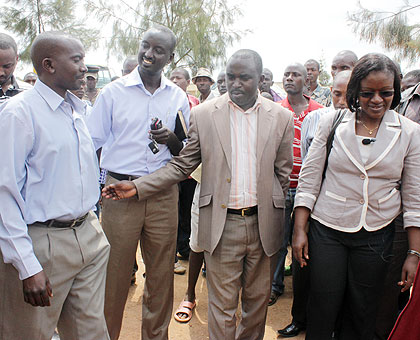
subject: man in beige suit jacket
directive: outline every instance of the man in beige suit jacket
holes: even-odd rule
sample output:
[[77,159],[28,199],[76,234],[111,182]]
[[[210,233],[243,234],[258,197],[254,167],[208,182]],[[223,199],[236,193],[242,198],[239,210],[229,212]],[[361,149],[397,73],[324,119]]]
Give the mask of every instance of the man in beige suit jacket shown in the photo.
[[[140,201],[184,179],[202,162],[202,178],[199,205],[199,245],[205,252],[209,297],[209,332],[211,340],[263,339],[268,300],[271,288],[271,281],[277,253],[282,241],[284,215],[284,199],[289,183],[289,176],[292,166],[293,117],[288,110],[258,95],[257,87],[262,75],[262,60],[256,52],[249,50],[240,50],[230,58],[226,70],[228,93],[214,100],[195,107],[191,118],[188,143],[179,156],[172,159],[166,166],[150,175],[131,181],[122,181],[106,187],[103,193],[106,198],[120,199],[138,195]],[[239,292],[242,287],[242,318],[237,329],[235,314],[238,306]]]

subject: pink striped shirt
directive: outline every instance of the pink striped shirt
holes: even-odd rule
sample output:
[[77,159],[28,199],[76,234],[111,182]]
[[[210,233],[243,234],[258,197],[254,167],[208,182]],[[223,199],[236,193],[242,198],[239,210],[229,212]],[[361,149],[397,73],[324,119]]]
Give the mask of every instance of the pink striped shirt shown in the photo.
[[229,199],[228,208],[239,209],[257,205],[257,177],[256,173],[257,165],[256,147],[257,145],[257,113],[261,104],[261,100],[259,95],[256,102],[253,107],[245,111],[229,100],[231,140],[232,154],[232,170],[231,187]]

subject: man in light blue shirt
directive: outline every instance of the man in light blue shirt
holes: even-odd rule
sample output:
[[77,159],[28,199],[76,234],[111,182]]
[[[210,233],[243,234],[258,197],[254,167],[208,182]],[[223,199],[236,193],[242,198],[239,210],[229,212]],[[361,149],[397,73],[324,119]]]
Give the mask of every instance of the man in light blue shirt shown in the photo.
[[303,163],[306,158],[307,153],[314,137],[315,137],[318,126],[321,116],[326,113],[341,109],[347,108],[346,96],[347,90],[347,86],[351,75],[351,71],[348,70],[337,73],[333,81],[332,92],[331,90],[333,107],[323,108],[311,112],[305,119],[302,124],[301,131],[301,151]]
[[104,282],[109,251],[109,245],[96,217],[91,211],[98,199],[98,167],[94,147],[82,117],[84,105],[78,98],[68,91],[79,88],[87,70],[83,62],[84,50],[79,40],[65,36],[61,33],[47,32],[39,35],[32,44],[31,57],[39,78],[34,87],[11,99],[0,110],[0,133],[2,140],[0,147],[0,158],[2,162],[0,181],[0,246],[2,254],[0,261],[0,314],[0,339],[31,339],[50,340],[57,326],[62,340],[71,339],[96,340],[109,339],[103,314]]
[[[163,68],[173,60],[176,37],[171,30],[162,26],[155,26],[145,33],[140,43],[138,58],[139,66],[130,73],[104,87],[97,99],[87,123],[96,148],[102,147],[101,168],[108,170],[106,183],[110,184],[120,180],[129,180],[152,173],[166,164],[183,146],[174,133],[178,116],[182,115],[187,129],[189,120],[189,104],[184,92],[177,86],[162,75]],[[119,202],[108,200],[103,202],[102,224],[111,246],[111,251],[107,274],[105,304],[105,316],[111,339],[118,339],[121,327],[124,308],[128,293],[133,265],[139,239],[146,270],[146,279],[143,300],[142,325],[142,340],[168,340],[168,328],[172,313],[173,295],[173,273],[177,231],[177,217],[178,189],[175,185],[145,201],[139,201],[135,198]],[[151,131],[151,122],[154,117],[162,120],[163,128]],[[158,147],[158,152],[154,153],[149,146],[151,142],[149,135],[153,135]]]

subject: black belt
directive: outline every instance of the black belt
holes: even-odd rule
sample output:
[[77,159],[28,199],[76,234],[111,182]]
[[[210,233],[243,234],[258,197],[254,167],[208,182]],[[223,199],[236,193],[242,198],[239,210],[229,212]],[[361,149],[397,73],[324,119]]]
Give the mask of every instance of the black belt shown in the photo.
[[243,216],[251,216],[258,213],[258,206],[255,206],[246,208],[238,209],[231,209],[229,208],[227,209],[227,213],[240,215]]
[[76,219],[68,221],[61,221],[53,219],[52,220],[48,220],[44,222],[36,222],[31,225],[40,224],[41,224],[47,227],[54,228],[68,228],[77,227],[81,225],[86,219],[88,215],[88,213],[85,214],[85,215]]
[[128,180],[130,181],[138,178],[141,176],[126,175],[117,173],[110,171],[108,171],[108,174],[112,177],[116,179],[121,181],[124,180]]

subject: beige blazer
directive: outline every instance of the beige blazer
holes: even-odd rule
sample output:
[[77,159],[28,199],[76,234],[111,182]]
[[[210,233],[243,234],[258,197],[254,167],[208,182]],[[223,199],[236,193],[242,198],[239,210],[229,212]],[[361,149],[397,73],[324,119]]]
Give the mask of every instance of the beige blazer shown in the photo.
[[389,224],[402,210],[404,214],[404,227],[411,226],[420,227],[420,126],[392,110],[386,112],[379,127],[368,161],[363,165],[355,132],[355,114],[348,111],[341,124],[337,127],[324,182],[320,185],[326,154],[326,141],[331,128],[335,112],[325,114],[321,119],[317,134],[312,143],[305,163],[301,171],[295,202],[295,207],[302,206],[309,208],[312,212],[311,216],[323,224],[335,229],[347,232],[356,232],[363,227],[369,231],[377,230]]
[[[199,219],[198,246],[206,251],[212,253],[219,242],[224,228],[230,191],[232,154],[231,145],[230,118],[228,103],[229,98],[227,94],[194,107],[191,116],[187,144],[178,157],[174,157],[166,166],[148,176],[134,180],[138,191],[139,199],[144,199],[164,188],[179,181],[185,179],[202,161],[201,189],[199,203],[200,212]],[[263,249],[268,256],[275,254],[280,248],[283,237],[284,203],[285,194],[289,184],[289,177],[292,167],[292,144],[294,136],[293,118],[290,112],[274,102],[261,98],[261,105],[257,114],[257,187],[259,231]]]

